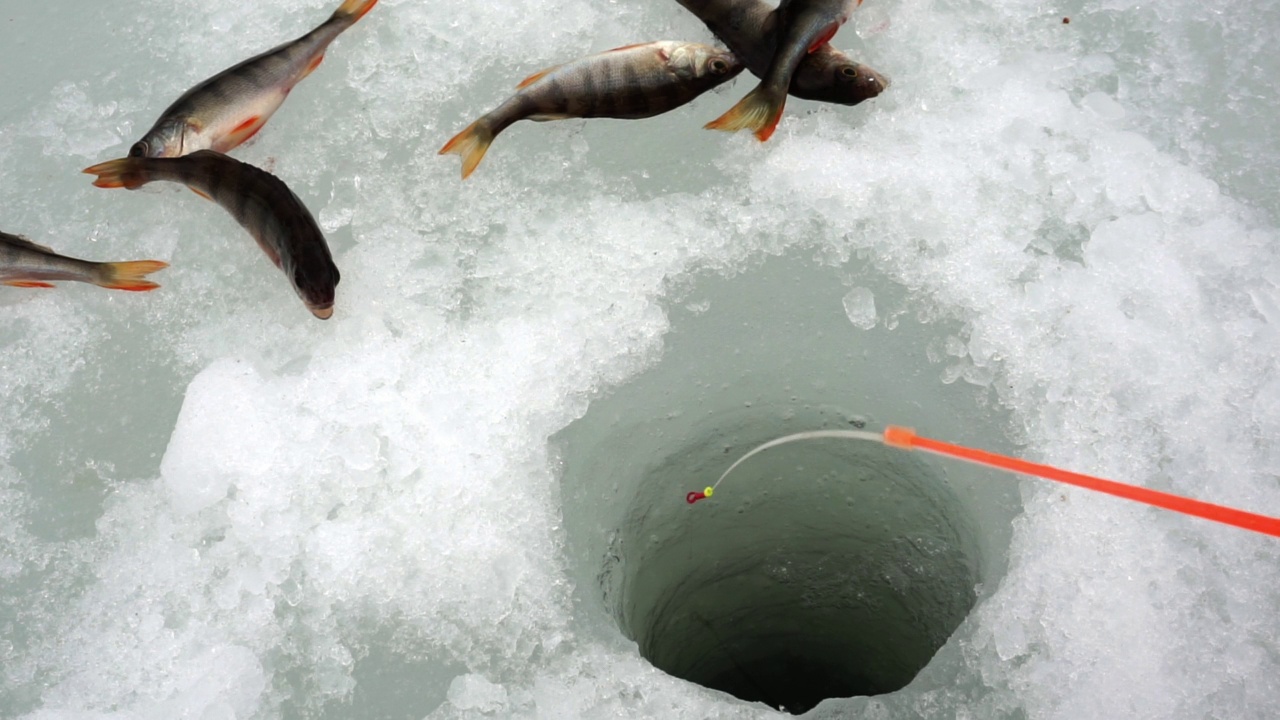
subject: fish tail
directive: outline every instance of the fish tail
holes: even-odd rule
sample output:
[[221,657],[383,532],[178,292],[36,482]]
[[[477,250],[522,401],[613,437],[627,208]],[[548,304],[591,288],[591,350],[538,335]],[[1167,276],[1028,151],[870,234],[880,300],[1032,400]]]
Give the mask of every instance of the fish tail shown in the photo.
[[704,128],[732,132],[744,129],[750,129],[761,142],[767,141],[773,134],[780,120],[785,104],[786,94],[773,92],[761,84],[720,117],[707,124]]
[[149,291],[161,286],[143,278],[147,275],[168,267],[168,263],[152,260],[137,261],[102,263],[96,284],[105,288],[132,291]]
[[120,188],[135,189],[150,181],[140,158],[130,157],[105,162],[86,168],[81,172],[98,176],[93,183],[96,187],[109,188]]
[[334,19],[341,19],[352,24],[356,22],[371,10],[378,0],[345,0],[339,8],[334,12]]
[[466,179],[475,169],[481,161],[494,138],[494,134],[489,125],[481,120],[477,120],[445,144],[439,152],[440,155],[451,154],[457,154],[463,158],[462,169],[462,178]]

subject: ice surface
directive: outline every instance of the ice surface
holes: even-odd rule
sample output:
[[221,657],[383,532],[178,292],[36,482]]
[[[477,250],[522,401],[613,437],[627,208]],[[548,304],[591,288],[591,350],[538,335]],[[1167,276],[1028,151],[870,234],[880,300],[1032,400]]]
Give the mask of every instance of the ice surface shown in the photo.
[[[190,84],[320,22],[337,0],[79,2],[51,0],[1,9],[0,163],[4,229],[88,258],[169,260],[160,291],[138,296],[73,286],[42,292],[0,289],[0,715],[37,718],[310,717],[764,717],[772,714],[659,674],[612,628],[578,623],[564,552],[556,471],[545,444],[589,403],[660,357],[672,289],[695,270],[737,271],[767,253],[810,256],[824,278],[861,256],[903,290],[874,298],[887,330],[895,313],[947,319],[965,328],[934,381],[963,379],[1013,413],[1010,434],[1032,458],[1280,515],[1280,393],[1276,195],[1280,7],[1269,0],[1063,3],[872,0],[892,23],[840,34],[835,43],[895,80],[885,96],[852,110],[794,102],[770,144],[701,130],[745,91],[742,81],[655,121],[522,124],[505,133],[467,184],[435,150],[531,71],[605,47],[667,37],[705,40],[707,33],[675,3],[533,0],[517,3],[383,1],[343,38],[239,158],[273,167],[323,221],[343,276],[334,320],[316,322],[227,214],[187,192],[97,191],[78,169],[118,155]],[[1267,717],[1280,703],[1280,556],[1275,541],[1078,493],[1026,482],[1005,579],[963,626],[948,664],[900,693],[871,702],[823,705],[823,718],[864,710],[878,717],[1160,718]],[[905,403],[899,421],[928,429]]]

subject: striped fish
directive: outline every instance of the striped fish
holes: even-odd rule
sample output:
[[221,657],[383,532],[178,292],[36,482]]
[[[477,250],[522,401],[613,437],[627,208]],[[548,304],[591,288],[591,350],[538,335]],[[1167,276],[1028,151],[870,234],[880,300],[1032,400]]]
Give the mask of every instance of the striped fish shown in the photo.
[[82,260],[59,254],[49,248],[35,243],[24,237],[0,232],[0,284],[16,287],[49,288],[55,287],[48,281],[75,281],[93,284],[105,288],[132,291],[147,291],[157,288],[158,284],[142,279],[147,275],[169,266],[159,261],[97,262]]
[[[777,48],[778,12],[761,0],[676,0],[695,15],[746,64],[748,69],[758,77],[765,78]],[[856,62],[829,44],[824,44],[804,57],[792,76],[788,94],[798,98],[852,106],[877,96],[889,86],[889,80],[872,68]]]
[[468,177],[480,162],[494,138],[511,124],[523,119],[544,121],[576,117],[636,119],[656,116],[686,104],[704,92],[736,76],[743,68],[742,62],[732,53],[699,43],[660,41],[621,47],[538,72],[521,82],[516,93],[495,109],[481,117],[452,139],[440,150],[440,154],[457,154],[463,157],[462,178]]
[[706,128],[733,132],[744,129],[751,130],[760,141],[767,141],[774,131],[781,117],[792,78],[801,61],[808,55],[830,41],[861,0],[781,0],[777,10],[777,48],[760,84],[721,117],[707,124]]
[[94,183],[97,187],[134,189],[154,181],[179,182],[223,207],[253,236],[264,253],[290,280],[296,293],[316,318],[327,319],[332,316],[336,287],[341,277],[315,219],[301,201],[280,179],[269,173],[211,150],[203,150],[178,158],[149,158],[133,157],[110,161],[88,168],[83,172],[98,176]]
[[133,145],[129,152],[131,157],[178,157],[205,149],[227,152],[254,136],[284,101],[294,86],[319,66],[329,45],[339,35],[354,24],[376,4],[377,0],[345,0],[327,21],[306,35],[244,61],[191,88],[169,107],[143,138]]

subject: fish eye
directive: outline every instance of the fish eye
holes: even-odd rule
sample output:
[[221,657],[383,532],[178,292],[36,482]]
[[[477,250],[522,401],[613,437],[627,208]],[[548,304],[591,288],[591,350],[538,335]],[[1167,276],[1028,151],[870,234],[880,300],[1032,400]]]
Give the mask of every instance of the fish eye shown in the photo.
[[857,70],[852,66],[845,66],[840,69],[840,73],[844,78],[849,79],[853,79],[857,77]]
[[718,75],[723,74],[728,71],[728,63],[721,59],[712,59],[710,63],[710,69],[713,73]]
[[147,155],[148,147],[145,142],[139,141],[132,146],[128,154],[131,157],[144,157]]

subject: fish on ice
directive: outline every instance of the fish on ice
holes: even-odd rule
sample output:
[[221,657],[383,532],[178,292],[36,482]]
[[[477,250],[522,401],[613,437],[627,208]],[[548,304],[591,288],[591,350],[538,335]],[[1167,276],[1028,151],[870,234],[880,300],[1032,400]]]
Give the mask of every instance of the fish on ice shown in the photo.
[[377,0],[345,0],[327,21],[305,35],[242,62],[192,87],[167,108],[147,134],[130,148],[129,155],[136,157],[180,157],[206,148],[225,153],[246,141],[256,134],[284,101],[294,86],[319,66],[329,45],[343,32],[354,24],[376,4]]
[[516,93],[496,108],[474,122],[444,145],[439,154],[457,154],[463,157],[462,175],[464,179],[474,171],[495,137],[510,125],[522,119],[545,121],[569,118],[604,118],[637,119],[655,116],[684,105],[703,93],[733,78],[743,70],[742,61],[731,52],[700,43],[657,41],[626,46],[589,56],[536,73],[519,84]]
[[[748,70],[760,78],[766,77],[778,45],[778,11],[761,0],[676,0],[696,16],[747,65]],[[856,62],[827,43],[803,57],[791,78],[789,94],[804,99],[851,106],[876,97],[890,85],[889,79],[866,65]]]
[[760,141],[767,141],[773,133],[781,117],[793,75],[804,58],[830,41],[862,0],[781,0],[777,10],[777,47],[769,66],[760,84],[721,117],[707,124],[706,128],[726,131],[751,130]]
[[310,311],[320,320],[331,317],[340,274],[332,259],[327,243],[311,213],[297,196],[277,176],[212,150],[203,150],[177,158],[131,157],[105,162],[86,169],[85,173],[98,176],[94,183],[97,187],[135,189],[153,181],[165,181],[181,183],[223,207],[256,241],[266,255],[289,279],[295,291]]
[[143,278],[147,275],[167,267],[167,263],[159,261],[96,262],[83,260],[59,254],[49,248],[35,243],[24,237],[0,232],[0,284],[16,287],[53,288],[49,281],[75,281],[93,284],[105,288],[132,291],[150,291],[160,286]]

